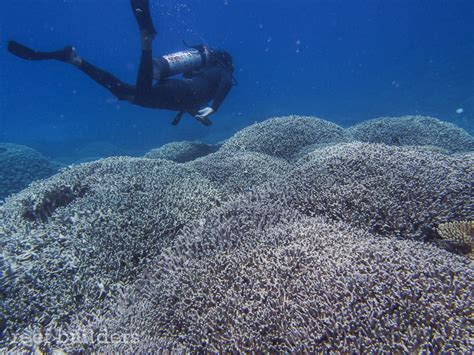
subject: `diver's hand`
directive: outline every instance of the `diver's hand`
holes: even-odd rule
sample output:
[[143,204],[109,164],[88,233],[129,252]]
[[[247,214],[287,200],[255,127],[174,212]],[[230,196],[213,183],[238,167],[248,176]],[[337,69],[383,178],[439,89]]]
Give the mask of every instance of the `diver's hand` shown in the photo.
[[195,117],[196,119],[201,120],[208,117],[208,116],[212,115],[215,111],[210,107],[206,107],[198,111],[197,115]]

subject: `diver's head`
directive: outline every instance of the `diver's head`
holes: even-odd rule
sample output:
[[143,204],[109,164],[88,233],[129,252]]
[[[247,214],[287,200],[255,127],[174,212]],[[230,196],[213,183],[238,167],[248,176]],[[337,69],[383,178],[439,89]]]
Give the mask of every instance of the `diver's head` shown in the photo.
[[222,50],[213,50],[211,53],[211,61],[215,63],[215,64],[219,64],[221,65],[232,72],[234,71],[233,62],[232,56],[227,52]]

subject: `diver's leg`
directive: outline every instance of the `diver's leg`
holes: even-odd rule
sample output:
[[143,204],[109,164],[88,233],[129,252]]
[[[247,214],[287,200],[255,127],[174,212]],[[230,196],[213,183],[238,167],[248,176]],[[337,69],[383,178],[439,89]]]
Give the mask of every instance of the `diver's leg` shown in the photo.
[[135,92],[134,87],[121,81],[111,74],[87,62],[80,57],[72,46],[68,46],[59,51],[43,52],[34,50],[14,41],[9,41],[8,46],[8,50],[13,54],[21,58],[29,60],[58,60],[72,64],[82,71],[99,84],[110,91],[118,98],[122,100],[132,100]]
[[136,82],[136,100],[146,100],[150,97],[152,92],[153,76],[153,68],[152,53],[151,49],[147,50],[146,49],[142,49],[140,64]]
[[97,83],[111,92],[116,97],[121,100],[125,100],[132,101],[135,96],[135,89],[133,86],[123,82],[113,75],[112,74],[101,69],[82,59],[81,60],[80,64],[75,66],[87,75]]
[[133,12],[140,30],[142,52],[141,53],[141,57],[139,69],[136,82],[136,95],[135,99],[137,103],[148,100],[151,96],[153,80],[152,43],[156,35],[156,31],[151,18],[149,7],[149,0],[131,0],[131,4]]

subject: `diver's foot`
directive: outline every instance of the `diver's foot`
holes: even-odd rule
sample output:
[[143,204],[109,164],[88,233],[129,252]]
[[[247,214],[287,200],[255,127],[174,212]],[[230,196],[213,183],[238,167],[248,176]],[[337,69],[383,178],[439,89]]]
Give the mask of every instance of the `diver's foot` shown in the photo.
[[61,51],[57,51],[57,56],[55,59],[69,63],[76,66],[80,66],[82,62],[82,60],[80,57],[77,53],[76,49],[72,46],[65,46]]
[[151,41],[157,33],[152,20],[149,7],[149,0],[130,0],[131,4],[132,10],[136,19],[141,33],[145,32],[152,37]]

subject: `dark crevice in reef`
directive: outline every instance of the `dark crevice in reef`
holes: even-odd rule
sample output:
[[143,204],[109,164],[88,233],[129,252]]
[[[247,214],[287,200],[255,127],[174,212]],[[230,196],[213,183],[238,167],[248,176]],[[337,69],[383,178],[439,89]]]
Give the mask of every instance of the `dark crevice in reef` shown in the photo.
[[0,154],[5,153],[9,150],[8,149],[4,147],[0,147]]
[[34,222],[47,222],[49,217],[54,213],[56,209],[66,206],[75,200],[75,199],[83,197],[88,190],[87,186],[75,185],[73,187],[67,186],[61,186],[53,190],[46,192],[40,201],[34,203],[30,201],[25,202],[25,210],[23,213],[23,217],[28,220]]

